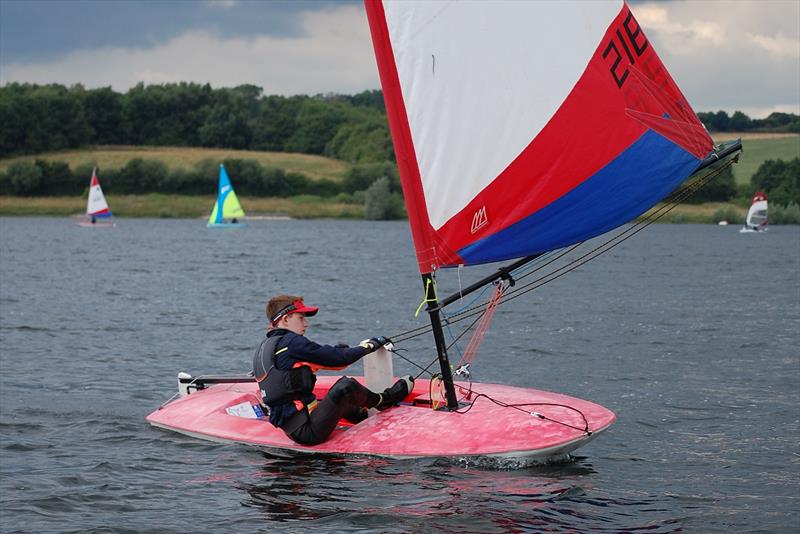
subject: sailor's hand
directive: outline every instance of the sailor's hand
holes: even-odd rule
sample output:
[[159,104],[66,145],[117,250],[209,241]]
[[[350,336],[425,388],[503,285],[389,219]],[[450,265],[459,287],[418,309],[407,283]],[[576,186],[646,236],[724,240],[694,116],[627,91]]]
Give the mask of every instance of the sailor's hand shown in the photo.
[[381,347],[391,342],[391,340],[383,336],[379,336],[374,338],[364,340],[358,345],[366,349],[370,352],[377,350]]

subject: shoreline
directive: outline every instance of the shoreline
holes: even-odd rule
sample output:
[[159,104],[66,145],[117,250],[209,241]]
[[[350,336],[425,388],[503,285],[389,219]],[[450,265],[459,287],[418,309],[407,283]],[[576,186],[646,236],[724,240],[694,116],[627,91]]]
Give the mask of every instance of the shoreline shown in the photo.
[[[362,205],[340,203],[323,198],[306,195],[297,197],[285,198],[266,197],[262,198],[248,197],[238,197],[250,220],[273,219],[277,218],[292,219],[334,218],[341,219],[364,219],[364,209]],[[217,198],[208,196],[167,195],[156,193],[142,195],[106,195],[108,205],[116,218],[165,218],[184,219],[207,218]],[[86,209],[86,197],[26,197],[0,196],[0,216],[37,216],[82,217]]]
[[[247,214],[244,220],[337,219],[364,219],[364,205],[339,203],[318,197],[303,196],[288,198],[269,198],[239,197]],[[109,195],[107,199],[115,218],[154,218],[199,219],[207,218],[215,199],[211,197],[164,195],[155,193],[144,195]],[[84,217],[86,201],[83,197],[22,197],[0,196],[0,217]],[[710,202],[702,204],[679,204],[657,222],[664,223],[692,223],[715,224],[724,219],[730,224],[741,224],[748,209],[733,203]]]

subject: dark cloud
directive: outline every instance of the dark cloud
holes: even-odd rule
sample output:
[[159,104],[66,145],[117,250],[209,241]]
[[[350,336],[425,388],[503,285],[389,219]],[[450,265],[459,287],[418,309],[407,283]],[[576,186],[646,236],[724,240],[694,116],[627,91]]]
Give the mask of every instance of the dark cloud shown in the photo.
[[120,0],[108,1],[86,0],[1,0],[0,5],[0,64],[54,60],[76,50],[88,50],[111,47],[120,48],[148,48],[160,45],[189,30],[206,30],[226,38],[266,35],[282,37],[292,36],[302,31],[297,18],[298,13],[351,4],[360,4],[359,0],[307,0],[303,1],[223,0],[212,1],[194,0]]

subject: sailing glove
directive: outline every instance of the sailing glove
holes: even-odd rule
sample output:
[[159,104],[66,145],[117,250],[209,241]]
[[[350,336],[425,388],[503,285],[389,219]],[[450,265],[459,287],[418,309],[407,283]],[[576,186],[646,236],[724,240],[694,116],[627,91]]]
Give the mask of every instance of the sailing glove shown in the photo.
[[379,336],[366,340],[362,341],[359,345],[364,348],[368,350],[369,352],[373,352],[383,346],[391,342],[391,340],[383,336]]

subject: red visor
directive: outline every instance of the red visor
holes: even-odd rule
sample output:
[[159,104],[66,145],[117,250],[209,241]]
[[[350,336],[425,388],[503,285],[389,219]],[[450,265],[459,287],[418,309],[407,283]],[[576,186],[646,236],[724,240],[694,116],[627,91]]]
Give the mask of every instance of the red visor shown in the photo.
[[284,316],[294,313],[302,313],[306,316],[314,316],[320,308],[306,305],[302,300],[298,299],[291,304],[278,311],[270,320],[272,324],[276,323]]

